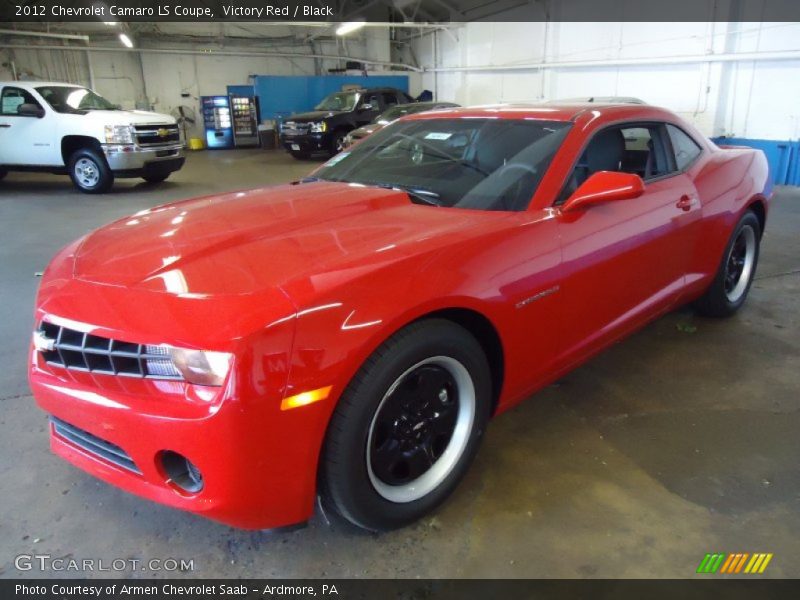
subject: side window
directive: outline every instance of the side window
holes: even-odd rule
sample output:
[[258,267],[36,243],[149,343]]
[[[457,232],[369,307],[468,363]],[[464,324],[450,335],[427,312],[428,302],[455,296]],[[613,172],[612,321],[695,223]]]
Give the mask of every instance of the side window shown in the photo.
[[597,132],[586,147],[556,203],[563,203],[581,184],[593,174],[600,171],[615,171],[635,174],[647,180],[665,175],[672,171],[664,142],[663,125],[657,123],[623,126],[614,126]]
[[380,94],[373,93],[365,96],[362,103],[362,106],[369,104],[371,105],[373,110],[381,110],[380,98]]
[[17,115],[18,107],[23,104],[28,103],[40,106],[34,97],[27,91],[20,88],[12,87],[4,87],[0,98],[0,114],[7,116],[12,116]]
[[694,161],[701,152],[701,149],[695,141],[687,134],[676,126],[668,124],[667,129],[675,157],[677,169],[682,171]]
[[394,92],[388,92],[383,94],[383,100],[385,107],[393,106],[399,104],[398,99]]
[[636,174],[646,180],[669,173],[669,164],[659,135],[660,131],[659,126],[655,125],[633,127],[623,128],[621,130],[624,139],[625,149],[620,171]]

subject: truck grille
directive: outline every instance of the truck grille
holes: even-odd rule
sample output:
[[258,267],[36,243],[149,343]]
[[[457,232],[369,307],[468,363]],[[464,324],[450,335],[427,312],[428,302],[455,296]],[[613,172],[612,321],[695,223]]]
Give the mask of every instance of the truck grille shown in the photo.
[[46,349],[40,351],[46,364],[73,370],[114,375],[158,379],[184,380],[173,364],[166,347],[125,342],[93,335],[43,321],[36,335],[45,342]]
[[50,415],[50,421],[56,434],[76,446],[97,457],[137,474],[141,475],[141,472],[129,455],[119,447],[57,418]]
[[285,136],[290,137],[307,134],[310,129],[310,123],[287,121],[285,121],[281,129],[281,133]]
[[144,147],[149,147],[170,146],[180,141],[180,133],[177,125],[136,125],[134,127],[137,145]]

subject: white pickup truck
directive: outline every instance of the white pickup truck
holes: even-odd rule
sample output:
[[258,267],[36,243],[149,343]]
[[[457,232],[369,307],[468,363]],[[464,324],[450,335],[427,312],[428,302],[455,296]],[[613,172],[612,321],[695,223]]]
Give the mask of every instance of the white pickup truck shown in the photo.
[[182,167],[185,159],[179,130],[174,117],[151,112],[122,110],[90,89],[73,84],[42,82],[0,82],[0,180],[10,171],[38,171],[69,175],[77,188],[84,193],[103,193],[110,189],[116,177],[141,177],[149,182],[160,182]]

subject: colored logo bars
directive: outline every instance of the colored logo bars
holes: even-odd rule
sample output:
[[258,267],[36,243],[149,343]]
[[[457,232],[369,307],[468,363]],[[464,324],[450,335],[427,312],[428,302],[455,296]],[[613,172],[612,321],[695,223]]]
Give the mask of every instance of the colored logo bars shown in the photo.
[[741,573],[746,574],[763,574],[773,556],[773,553],[756,553],[752,554],[746,553],[716,553],[712,554],[708,553],[704,558],[698,567],[696,572],[700,574],[737,574]]

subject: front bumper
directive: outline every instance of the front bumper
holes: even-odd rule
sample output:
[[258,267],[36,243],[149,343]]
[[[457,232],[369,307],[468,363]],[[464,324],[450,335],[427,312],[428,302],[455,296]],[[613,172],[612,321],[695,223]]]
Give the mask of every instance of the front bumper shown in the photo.
[[103,145],[103,150],[110,168],[116,176],[121,177],[129,176],[133,177],[140,176],[149,172],[171,172],[179,170],[184,165],[185,157],[183,145],[179,143],[155,148],[146,148],[136,145],[121,145],[107,144]]
[[282,146],[289,152],[315,152],[327,150],[329,144],[328,139],[328,133],[307,133],[309,134],[291,136],[283,134],[280,138]]
[[[183,381],[120,376],[66,368],[46,363],[41,353],[31,346],[28,364],[29,383],[37,404],[49,415],[118,448],[129,456],[139,474],[82,447],[50,430],[50,446],[56,454],[93,475],[130,493],[240,528],[259,529],[279,527],[307,521],[313,513],[316,490],[317,462],[332,404],[324,402],[285,412],[280,407],[288,386],[295,321],[284,317],[296,310],[281,292],[271,289],[258,295],[191,298],[80,281],[68,276],[77,242],[62,250],[45,273],[39,292],[35,322],[44,320],[103,337],[135,343],[163,343],[230,352],[235,357],[225,385],[218,387],[197,386]],[[161,461],[163,451],[173,451],[186,457],[202,472],[204,487],[197,493],[185,493],[169,482]],[[241,331],[255,332],[243,337]]]

